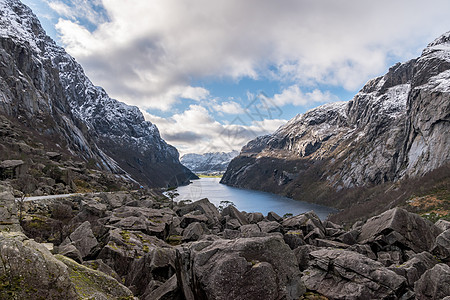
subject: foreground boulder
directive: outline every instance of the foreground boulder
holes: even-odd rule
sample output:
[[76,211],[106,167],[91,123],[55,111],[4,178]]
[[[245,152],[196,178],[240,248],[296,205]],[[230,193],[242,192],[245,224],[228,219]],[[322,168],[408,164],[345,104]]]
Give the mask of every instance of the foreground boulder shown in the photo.
[[94,235],[90,225],[89,221],[85,221],[85,222],[75,229],[75,231],[70,234],[63,242],[61,246],[64,250],[66,245],[73,245],[79,252],[82,258],[86,257],[98,246],[98,242]]
[[21,230],[17,213],[17,209],[15,199],[11,191],[10,187],[2,185],[0,185],[0,230],[15,231],[21,231]]
[[450,262],[450,229],[447,229],[437,237],[434,244],[432,249],[432,253],[438,257],[440,259],[445,262]]
[[301,281],[299,268],[294,254],[284,242],[280,234],[263,237],[241,238],[234,240],[204,240],[187,245],[183,245],[177,249],[176,269],[178,281],[183,290],[183,294],[187,300],[200,299],[250,299],[297,299],[306,291]]
[[450,295],[450,266],[443,264],[437,264],[431,269],[425,272],[420,279],[416,282],[414,290],[416,294],[416,299],[431,299],[433,300],[442,299],[445,297]]
[[[164,285],[165,282],[175,275],[175,250],[170,247],[164,247],[151,245],[145,249],[145,255],[138,259],[135,259],[131,265],[128,273],[125,279],[125,283],[133,292],[137,297],[144,299],[155,299],[147,296],[152,293],[157,289]],[[177,289],[173,289],[172,292],[176,293]]]
[[303,280],[306,286],[310,290],[315,291],[331,299],[394,299],[399,298],[405,293],[406,279],[387,269],[380,263],[370,259],[358,253],[346,250],[328,249],[321,249],[308,254],[312,260],[311,265],[304,273]]
[[0,257],[2,261],[7,263],[0,264],[0,283],[2,288],[0,290],[0,299],[37,299],[41,297],[45,299],[78,299],[77,294],[75,289],[71,282],[67,266],[56,259],[43,245],[28,239],[25,235],[15,232],[10,233],[0,232]]
[[379,251],[383,250],[392,246],[398,247],[403,250],[410,249],[417,253],[430,250],[434,243],[435,239],[442,231],[432,223],[416,214],[410,213],[403,209],[399,208],[394,208],[370,219],[362,226],[361,233],[358,238],[358,243],[367,243],[372,245],[372,249]]
[[194,202],[190,204],[180,207],[175,212],[181,217],[189,213],[197,211],[207,217],[207,224],[209,228],[220,228],[222,219],[223,218],[215,206],[209,200],[205,198]]
[[65,264],[68,268],[69,275],[72,283],[76,290],[78,295],[83,298],[92,299],[133,299],[133,295],[131,291],[112,277],[103,273],[79,264],[69,258],[61,255],[57,255],[56,258]]
[[415,283],[427,270],[432,268],[437,264],[437,260],[428,252],[423,252],[416,255],[405,263],[401,265],[392,266],[389,269],[402,276],[406,278],[409,286],[413,289]]
[[29,239],[21,233],[15,232],[8,233],[0,231],[0,257],[3,262],[0,266],[0,299],[112,299],[132,299],[133,295],[130,290],[113,278],[101,272],[86,267],[77,263],[69,258],[59,255],[54,257],[45,246]]

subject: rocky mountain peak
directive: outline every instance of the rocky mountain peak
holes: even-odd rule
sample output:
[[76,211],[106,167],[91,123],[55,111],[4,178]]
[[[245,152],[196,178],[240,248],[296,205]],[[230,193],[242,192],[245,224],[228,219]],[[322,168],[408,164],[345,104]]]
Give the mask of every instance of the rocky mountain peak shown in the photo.
[[434,170],[449,164],[450,158],[450,33],[446,33],[428,45],[420,57],[392,66],[386,74],[368,81],[366,85],[348,102],[327,104],[297,116],[272,134],[256,138],[243,148],[240,155],[232,161],[222,179],[223,183],[246,188],[257,188],[262,185],[264,190],[315,201],[330,191],[330,195],[344,189],[363,188],[425,175]]
[[450,31],[449,31],[439,36],[441,37],[436,38],[433,42],[429,43],[425,50],[432,48],[436,48],[435,49],[443,46],[450,47]]
[[[94,85],[85,74],[82,67],[66,51],[47,36],[39,21],[30,9],[17,0],[0,0],[0,57],[4,65],[0,71],[2,88],[0,95],[0,112],[18,118],[25,116],[29,125],[44,132],[53,132],[66,144],[67,150],[87,160],[94,159],[98,166],[117,173],[124,173],[145,185],[154,186],[167,186],[186,182],[189,177],[194,176],[189,170],[180,164],[178,151],[162,139],[155,125],[145,120],[139,109],[111,98],[102,88]],[[14,83],[19,78],[21,87]]]

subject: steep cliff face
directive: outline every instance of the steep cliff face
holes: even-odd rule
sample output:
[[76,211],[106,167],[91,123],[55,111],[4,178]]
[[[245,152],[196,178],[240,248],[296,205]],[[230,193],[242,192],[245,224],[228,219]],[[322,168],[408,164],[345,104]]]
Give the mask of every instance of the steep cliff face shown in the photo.
[[143,184],[151,186],[163,186],[185,183],[193,174],[186,168],[180,164],[177,150],[162,139],[156,126],[145,120],[139,109],[110,98],[102,88],[94,86],[84,73],[82,67],[60,47],[46,35],[39,22],[30,9],[16,0],[0,0],[0,86],[0,112],[17,120],[51,138],[63,149],[86,160],[94,160],[99,167],[131,177]]
[[312,196],[308,200],[312,201],[320,194],[334,192],[345,189],[372,186],[413,177],[421,176],[450,162],[450,31],[428,45],[419,58],[391,67],[386,75],[370,80],[351,101],[327,104],[295,117],[271,135],[259,137],[244,146],[240,155],[232,161],[222,179],[222,183],[242,187],[263,189],[296,197],[299,190],[310,191]]

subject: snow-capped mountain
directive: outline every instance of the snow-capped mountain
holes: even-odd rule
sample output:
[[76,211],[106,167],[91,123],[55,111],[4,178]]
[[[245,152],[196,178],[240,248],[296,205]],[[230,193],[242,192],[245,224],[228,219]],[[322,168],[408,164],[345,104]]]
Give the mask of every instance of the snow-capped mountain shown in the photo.
[[219,152],[200,154],[191,153],[183,155],[180,160],[182,164],[194,172],[200,173],[204,173],[223,172],[225,171],[230,161],[240,153],[237,151],[233,151],[231,152]]
[[29,8],[17,0],[0,0],[0,86],[0,112],[14,118],[23,119],[22,122],[59,141],[62,147],[86,160],[94,160],[101,168],[129,176],[145,185],[160,186],[186,182],[193,174],[180,164],[178,151],[162,139],[155,125],[145,120],[139,109],[110,98],[102,88],[94,86],[84,73],[82,67],[66,51],[47,36],[36,17]]
[[391,67],[385,75],[369,81],[351,101],[326,104],[295,117],[272,134],[256,138],[243,147],[240,155],[232,161],[223,177],[222,182],[230,185],[276,192],[311,201],[343,189],[371,186],[424,175],[450,162],[450,31],[429,44],[420,57]]

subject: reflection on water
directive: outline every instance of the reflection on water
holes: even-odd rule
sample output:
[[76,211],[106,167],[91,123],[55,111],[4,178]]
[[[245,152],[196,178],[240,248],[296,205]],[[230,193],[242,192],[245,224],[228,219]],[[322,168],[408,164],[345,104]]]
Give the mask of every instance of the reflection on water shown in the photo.
[[295,215],[303,213],[312,210],[323,220],[331,213],[336,211],[331,208],[323,206],[295,200],[285,197],[269,193],[230,187],[219,183],[220,178],[202,178],[194,181],[190,185],[177,188],[179,195],[175,200],[177,201],[184,200],[190,200],[195,201],[204,198],[208,198],[210,202],[217,206],[223,201],[231,201],[235,204],[237,209],[248,212],[262,212],[265,216],[268,212],[273,211],[282,216],[287,213],[291,213]]

